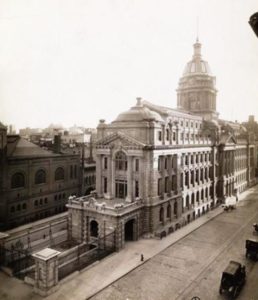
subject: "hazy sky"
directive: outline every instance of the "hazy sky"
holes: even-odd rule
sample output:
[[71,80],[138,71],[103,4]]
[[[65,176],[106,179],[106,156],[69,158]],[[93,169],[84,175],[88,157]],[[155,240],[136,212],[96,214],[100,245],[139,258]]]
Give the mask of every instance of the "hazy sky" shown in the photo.
[[6,124],[12,123],[18,128],[27,127],[44,127],[52,123],[61,123],[67,127],[73,124],[96,127],[100,118],[112,121],[121,112],[135,105],[137,96],[160,105],[176,107],[176,89],[186,63],[191,59],[193,51],[192,46],[196,38],[196,19],[199,18],[199,39],[202,44],[203,58],[209,62],[213,74],[217,79],[217,107],[221,118],[242,121],[246,120],[249,114],[254,114],[258,120],[258,40],[248,23],[250,15],[258,10],[258,0],[109,0],[0,0],[0,121]]

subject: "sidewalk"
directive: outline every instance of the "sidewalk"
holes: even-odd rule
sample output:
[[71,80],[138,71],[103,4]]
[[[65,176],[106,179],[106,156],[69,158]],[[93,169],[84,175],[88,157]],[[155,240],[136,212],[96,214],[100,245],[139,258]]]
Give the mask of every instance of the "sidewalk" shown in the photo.
[[[66,300],[70,299],[82,300],[90,298],[108,286],[133,270],[173,244],[212,219],[223,212],[223,208],[219,207],[194,221],[161,240],[153,239],[142,239],[136,242],[128,242],[123,250],[108,257],[92,267],[83,272],[83,270],[75,277],[63,284],[57,292],[56,292],[45,299],[57,300],[61,299]],[[142,252],[144,255],[144,262],[139,261]]]
[[[215,217],[223,212],[222,207],[218,207],[194,221],[161,240],[153,239],[140,239],[139,241],[127,243],[123,250],[108,257],[92,267],[83,272],[83,270],[75,277],[63,284],[57,292],[46,299],[55,300],[72,300],[70,299],[82,300],[87,299],[93,296],[130,272],[156,255],[192,232]],[[247,199],[249,195],[258,190],[257,186],[244,192],[239,196],[239,200],[237,205],[241,205],[241,201]],[[140,257],[143,252],[144,256],[144,262],[141,262]]]
[[[61,282],[59,290],[45,299],[52,300],[84,300],[93,296],[127,274],[170,246],[186,236],[198,228],[223,212],[222,208],[218,207],[194,221],[171,234],[161,240],[153,239],[141,239],[136,242],[128,242],[123,250],[113,254],[89,267],[66,278]],[[32,288],[20,281],[14,278],[10,278],[3,274],[0,274],[2,295],[7,296],[3,299],[34,299],[42,299],[40,296],[33,294]],[[242,205],[241,200],[248,200],[249,195],[258,190],[258,186],[250,189],[240,195],[238,205]],[[18,293],[17,298],[11,295],[12,285]],[[141,262],[141,254],[144,254],[144,262]]]

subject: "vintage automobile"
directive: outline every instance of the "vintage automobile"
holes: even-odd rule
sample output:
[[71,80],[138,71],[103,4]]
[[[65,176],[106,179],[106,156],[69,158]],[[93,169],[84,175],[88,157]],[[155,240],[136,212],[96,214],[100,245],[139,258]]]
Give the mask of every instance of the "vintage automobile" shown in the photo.
[[246,257],[248,257],[252,259],[257,260],[258,258],[258,240],[253,239],[249,239],[247,240],[246,241]]
[[230,261],[228,265],[222,274],[221,282],[220,284],[219,293],[221,294],[224,292],[230,296],[234,298],[236,298],[238,295],[244,284],[245,284],[246,276],[245,266],[240,264],[239,262],[234,261]]

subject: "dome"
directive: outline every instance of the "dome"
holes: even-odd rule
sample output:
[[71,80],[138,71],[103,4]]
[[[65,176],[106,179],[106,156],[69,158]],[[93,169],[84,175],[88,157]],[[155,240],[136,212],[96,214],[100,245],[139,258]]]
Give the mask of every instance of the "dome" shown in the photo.
[[201,74],[212,75],[211,70],[207,61],[204,61],[201,56],[201,45],[197,40],[195,44],[194,45],[194,54],[192,60],[189,62],[187,64],[184,70],[183,75],[184,76],[197,74]]
[[137,105],[133,107],[129,110],[125,112],[120,113],[114,122],[133,122],[150,121],[150,120],[154,121],[163,122],[163,120],[159,114],[155,112],[150,110],[149,108],[145,107],[141,104],[141,99],[139,98],[137,98]]

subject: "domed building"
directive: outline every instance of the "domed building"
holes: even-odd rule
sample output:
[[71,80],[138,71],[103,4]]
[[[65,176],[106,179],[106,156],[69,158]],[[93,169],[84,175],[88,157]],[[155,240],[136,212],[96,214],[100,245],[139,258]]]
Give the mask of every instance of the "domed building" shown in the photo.
[[205,120],[213,119],[218,117],[218,113],[216,110],[216,96],[217,92],[216,87],[216,78],[212,75],[211,70],[208,63],[202,59],[201,52],[201,43],[197,40],[194,46],[194,53],[191,61],[187,63],[182,76],[179,81],[179,85],[177,91],[177,105],[179,109],[183,109],[199,115],[203,116]]
[[210,70],[208,63],[201,58],[201,45],[198,40],[194,45],[194,53],[191,61],[187,63],[177,90],[177,109],[165,107],[137,98],[137,104],[128,110],[119,114],[113,122],[107,124],[101,119],[97,129],[98,140],[96,144],[96,191],[87,197],[72,199],[68,205],[69,211],[69,236],[79,242],[89,243],[97,238],[107,241],[105,237],[111,234],[117,250],[123,248],[126,242],[130,240],[136,241],[140,236],[153,237],[164,237],[213,209],[230,198],[234,198],[254,182],[254,170],[255,160],[254,145],[240,124],[226,121],[219,119],[216,109],[216,81]]

